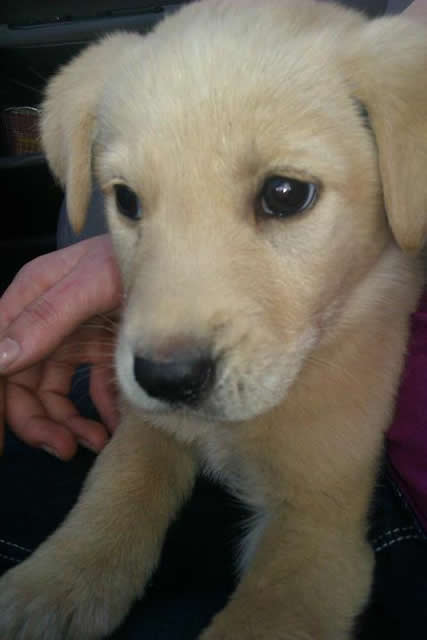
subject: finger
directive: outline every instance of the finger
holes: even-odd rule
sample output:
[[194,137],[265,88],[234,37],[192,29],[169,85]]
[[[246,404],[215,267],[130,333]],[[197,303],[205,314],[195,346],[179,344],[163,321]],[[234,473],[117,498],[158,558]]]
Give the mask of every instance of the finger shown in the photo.
[[69,429],[63,425],[55,422],[44,415],[34,415],[29,418],[27,417],[25,423],[20,423],[15,426],[14,431],[18,437],[29,445],[33,447],[42,449],[48,453],[64,461],[71,460],[76,454],[78,447],[77,440]]
[[82,446],[96,453],[100,452],[110,440],[110,436],[104,425],[96,421],[88,419],[77,414],[71,416],[64,422]]
[[36,365],[7,378],[4,378],[6,386],[6,391],[9,387],[7,386],[11,383],[19,385],[36,393],[39,385],[40,379],[42,377],[45,365],[44,363],[39,363],[41,364]]
[[100,451],[105,445],[109,438],[107,430],[98,422],[81,417],[75,406],[68,397],[74,366],[68,364],[51,361],[46,366],[38,391],[39,396],[47,415],[55,421],[68,427],[82,445],[96,452]]
[[0,299],[0,333],[6,330],[8,326],[20,313],[25,307],[42,295],[48,289],[70,272],[78,262],[88,251],[88,241],[84,241],[62,250],[56,251],[37,257],[22,267]]
[[96,314],[109,312],[119,305],[121,296],[120,281],[115,261],[111,251],[99,250],[86,258],[84,264],[78,264],[76,268],[29,305],[8,327],[7,336],[21,346],[19,355],[6,369],[9,374],[29,366],[43,358],[58,347],[65,337],[71,333],[78,326]]
[[109,440],[108,432],[102,424],[82,417],[68,398],[54,392],[44,392],[40,394],[46,413],[54,419],[56,423],[60,423],[66,426],[80,443],[98,454]]
[[119,417],[117,391],[113,381],[113,367],[95,366],[91,368],[90,377],[90,396],[102,420],[109,430],[113,432],[118,425]]
[[94,317],[92,327],[87,325],[70,336],[69,343],[64,344],[55,354],[55,359],[61,362],[68,362],[78,364],[82,362],[91,363],[90,372],[90,385],[89,392],[92,400],[103,422],[111,432],[115,429],[119,420],[117,391],[114,382],[114,375],[113,358],[115,343],[116,323],[113,319],[105,326],[106,318],[101,319],[101,325],[96,324],[100,321]]
[[29,388],[11,382],[7,387],[6,400],[6,414],[9,425],[18,436],[29,445],[47,450],[62,459],[67,460],[73,457],[77,449],[76,439],[69,429],[48,417],[42,404]]

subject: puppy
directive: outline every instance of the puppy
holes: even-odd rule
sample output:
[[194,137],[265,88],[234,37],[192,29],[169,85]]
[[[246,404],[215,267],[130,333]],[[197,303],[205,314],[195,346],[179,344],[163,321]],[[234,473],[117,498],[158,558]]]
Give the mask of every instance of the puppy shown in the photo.
[[78,503],[62,525],[31,557],[0,580],[0,637],[9,640],[90,640],[104,637],[117,627],[156,568],[167,528],[189,495],[200,469],[213,473],[255,512],[250,533],[242,544],[240,583],[231,601],[199,637],[204,640],[350,640],[354,622],[370,595],[374,558],[366,539],[368,509],[405,355],[409,315],[415,309],[423,283],[419,254],[427,232],[427,188],[424,174],[427,151],[426,38],[419,28],[397,17],[372,21],[342,7],[304,0],[244,1],[211,0],[187,6],[146,36],[122,33],[108,37],[84,51],[50,82],[44,106],[43,141],[51,168],[67,189],[68,207],[75,229],[83,225],[93,171],[105,195],[108,220],[124,284],[125,299],[115,364],[122,395],[122,420],[116,434],[97,460]]

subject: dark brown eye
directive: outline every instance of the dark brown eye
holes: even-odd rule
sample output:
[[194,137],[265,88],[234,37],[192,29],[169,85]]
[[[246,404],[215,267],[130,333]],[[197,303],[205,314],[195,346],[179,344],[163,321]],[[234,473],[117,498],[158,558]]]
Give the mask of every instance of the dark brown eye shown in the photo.
[[141,218],[142,209],[139,199],[135,192],[127,186],[123,184],[115,184],[114,188],[116,204],[118,210],[122,215],[127,217],[132,220],[137,220]]
[[291,178],[278,176],[274,176],[266,179],[259,195],[258,200],[258,210],[261,215],[283,218],[294,215],[303,211],[314,204],[317,198],[318,192],[317,185]]

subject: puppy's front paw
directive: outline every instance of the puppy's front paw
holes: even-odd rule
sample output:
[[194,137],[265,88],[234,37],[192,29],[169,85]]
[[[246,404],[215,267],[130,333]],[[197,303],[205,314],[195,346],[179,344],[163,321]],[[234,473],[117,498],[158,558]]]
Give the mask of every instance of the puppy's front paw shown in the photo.
[[16,568],[11,570],[0,579],[0,638],[6,640],[97,640],[106,636],[117,626],[126,613],[130,603],[124,599],[119,586],[115,590],[115,585],[99,572],[99,568],[80,567],[62,562],[55,563],[54,559],[44,562],[36,555]]

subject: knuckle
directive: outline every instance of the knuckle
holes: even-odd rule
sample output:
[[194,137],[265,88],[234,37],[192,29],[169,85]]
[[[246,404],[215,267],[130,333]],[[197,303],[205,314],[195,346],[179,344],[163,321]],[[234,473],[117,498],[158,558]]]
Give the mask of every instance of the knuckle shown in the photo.
[[34,301],[25,311],[28,319],[31,324],[36,324],[43,327],[49,327],[55,324],[58,320],[58,312],[49,300],[45,296],[41,296]]

